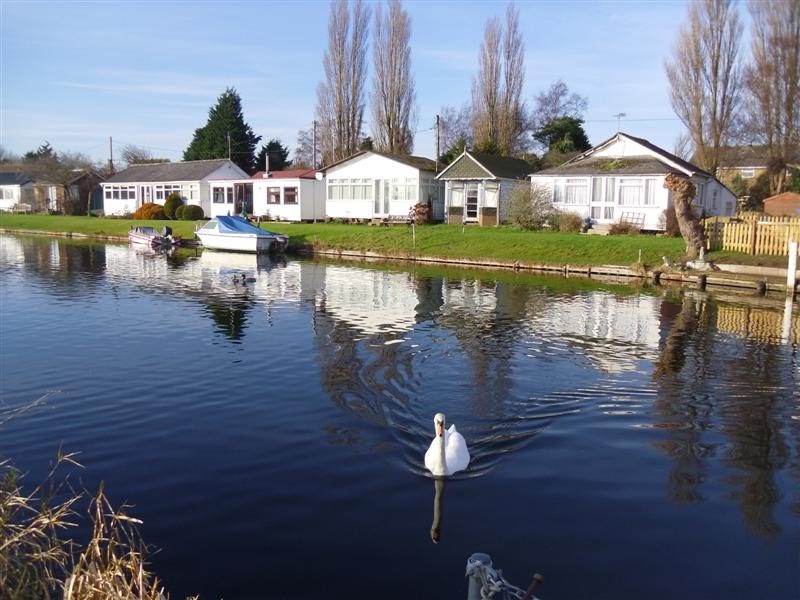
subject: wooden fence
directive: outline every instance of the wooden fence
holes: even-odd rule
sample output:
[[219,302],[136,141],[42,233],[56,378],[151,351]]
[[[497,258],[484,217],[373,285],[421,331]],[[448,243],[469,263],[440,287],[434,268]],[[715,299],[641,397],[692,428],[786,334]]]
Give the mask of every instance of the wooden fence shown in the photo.
[[752,254],[781,255],[788,256],[788,244],[790,240],[800,241],[800,218],[792,217],[763,215],[762,213],[746,213],[733,218],[721,218],[717,217],[706,219],[704,223],[709,250],[717,250],[734,251]]

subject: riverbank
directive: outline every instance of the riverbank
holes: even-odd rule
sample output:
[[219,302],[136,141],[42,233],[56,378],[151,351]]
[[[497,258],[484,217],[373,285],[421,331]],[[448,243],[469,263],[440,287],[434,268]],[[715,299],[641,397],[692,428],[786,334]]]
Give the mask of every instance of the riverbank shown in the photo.
[[[709,258],[717,265],[714,271],[690,271],[669,264],[679,264],[685,246],[682,239],[644,235],[636,236],[595,236],[545,231],[522,231],[510,227],[488,228],[443,225],[375,227],[360,225],[325,223],[310,224],[270,222],[261,226],[290,237],[289,252],[357,259],[384,259],[548,272],[568,276],[610,276],[643,278],[655,281],[679,281],[703,287],[710,285],[750,288],[760,292],[786,290],[786,257],[756,256],[726,252],[709,253]],[[171,226],[175,234],[187,239],[194,239],[195,223],[186,221],[138,221],[106,218],[41,215],[0,214],[0,231],[23,234],[43,234],[127,242],[127,231],[132,225]]]

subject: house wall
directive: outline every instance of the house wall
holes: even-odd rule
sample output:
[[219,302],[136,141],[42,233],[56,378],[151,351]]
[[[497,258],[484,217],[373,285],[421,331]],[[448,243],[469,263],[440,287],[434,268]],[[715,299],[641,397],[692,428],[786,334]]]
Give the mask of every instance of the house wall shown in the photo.
[[[509,179],[485,179],[479,180],[471,179],[467,180],[456,179],[446,180],[445,195],[447,208],[454,207],[462,207],[462,212],[461,216],[448,213],[448,223],[455,224],[475,222],[483,226],[497,225],[498,213],[500,222],[508,222],[508,207],[513,190],[520,186],[524,187],[528,183]],[[477,214],[474,218],[470,216],[464,207],[466,200],[466,191],[469,186],[477,186],[478,197]],[[496,209],[487,211],[483,209]],[[463,187],[463,192],[459,192]]]
[[6,211],[11,209],[16,203],[30,203],[33,210],[33,187],[30,182],[22,186],[18,185],[8,185],[0,186],[0,211]]
[[[423,171],[380,155],[368,154],[329,169],[326,174],[326,215],[332,218],[347,218],[370,219],[374,217],[406,217],[417,202],[427,202],[427,196],[430,189],[424,182],[433,179],[433,172]],[[441,185],[434,182],[433,186],[437,192],[432,200],[433,215],[443,215]]]
[[796,194],[792,195],[788,194],[783,194],[772,199],[766,199],[763,204],[765,213],[774,216],[789,216],[800,217],[800,195]]
[[[289,221],[308,221],[316,219],[325,219],[325,182],[309,179],[291,178],[293,179],[253,179],[253,215]],[[298,195],[296,204],[286,204],[285,188],[297,188]],[[279,204],[269,203],[269,188],[278,188],[280,192]]]

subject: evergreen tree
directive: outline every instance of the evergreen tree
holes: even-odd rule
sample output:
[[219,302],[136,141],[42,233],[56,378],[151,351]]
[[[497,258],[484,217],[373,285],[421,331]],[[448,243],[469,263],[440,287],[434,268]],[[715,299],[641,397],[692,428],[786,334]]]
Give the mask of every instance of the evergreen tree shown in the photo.
[[266,170],[266,157],[269,156],[269,160],[268,171],[281,171],[292,165],[292,161],[288,160],[289,152],[288,147],[284,146],[279,139],[273,138],[267,144],[262,146],[256,158],[256,170]]
[[576,152],[582,152],[591,148],[588,138],[583,128],[583,120],[576,117],[565,116],[556,118],[545,124],[538,130],[534,132],[533,137],[550,152],[563,153]]
[[249,125],[244,121],[239,93],[233,88],[228,88],[218,99],[217,104],[209,110],[209,117],[205,126],[195,130],[194,137],[183,156],[183,160],[195,160],[229,158],[246,172],[251,173],[255,170],[255,149],[262,136],[256,136]]

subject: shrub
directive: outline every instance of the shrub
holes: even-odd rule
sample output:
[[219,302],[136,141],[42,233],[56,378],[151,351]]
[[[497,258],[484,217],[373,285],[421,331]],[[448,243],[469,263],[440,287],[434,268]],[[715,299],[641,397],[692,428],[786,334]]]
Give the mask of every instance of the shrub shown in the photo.
[[136,220],[164,220],[167,218],[164,211],[164,207],[158,204],[152,203],[146,203],[138,208],[133,217]]
[[183,211],[184,211],[185,205],[181,204],[176,208],[175,213],[175,219],[177,220],[181,220]]
[[612,224],[609,228],[609,235],[638,235],[640,231],[639,227],[629,222],[622,221],[617,223]]
[[182,220],[190,221],[199,220],[204,218],[204,213],[201,207],[196,205],[189,204],[184,206],[181,216]]
[[409,210],[409,219],[418,225],[428,223],[430,218],[431,210],[427,204],[417,203]]
[[177,192],[171,192],[167,197],[164,204],[164,211],[166,215],[169,219],[177,219],[176,212],[177,208],[183,205],[183,200]]
[[553,214],[554,209],[548,188],[536,185],[519,187],[512,191],[509,204],[509,220],[512,225],[521,229],[541,229]]
[[583,220],[580,215],[574,212],[566,212],[558,211],[558,230],[561,232],[581,232],[583,225]]

